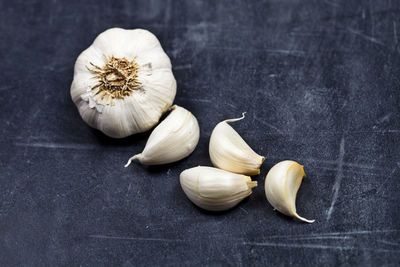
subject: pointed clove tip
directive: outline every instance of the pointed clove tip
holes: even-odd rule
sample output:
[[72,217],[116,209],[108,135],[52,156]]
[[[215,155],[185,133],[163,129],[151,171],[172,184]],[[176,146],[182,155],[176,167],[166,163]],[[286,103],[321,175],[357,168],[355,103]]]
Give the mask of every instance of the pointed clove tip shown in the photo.
[[131,160],[127,160],[129,161],[123,166],[126,168],[131,164]]
[[137,154],[133,156],[132,156],[124,166],[125,168],[129,166],[134,159],[138,158],[141,154]]
[[223,122],[229,123],[239,121],[245,118],[245,116],[246,112],[243,112],[242,115],[242,117],[230,119],[224,120]]
[[299,216],[296,212],[295,217],[304,222],[310,223],[310,224],[315,222],[314,218],[313,220],[310,220],[300,216]]

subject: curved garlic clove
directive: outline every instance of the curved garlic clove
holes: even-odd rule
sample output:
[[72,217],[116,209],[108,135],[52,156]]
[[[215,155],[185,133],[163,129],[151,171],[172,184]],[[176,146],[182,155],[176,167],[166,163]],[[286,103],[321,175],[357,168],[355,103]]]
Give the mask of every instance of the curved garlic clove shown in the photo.
[[245,175],[237,174],[211,167],[198,166],[184,171],[180,174],[180,183],[183,190],[187,196],[193,203],[202,208],[211,211],[221,211],[229,209],[233,207],[252,193],[252,188],[257,186],[257,181],[252,181],[250,177]]
[[161,46],[156,36],[146,30],[140,29],[128,30],[117,28],[107,30],[99,35],[90,46],[79,55],[76,61],[74,69],[74,78],[70,90],[71,98],[77,107],[82,118],[88,125],[101,131],[110,137],[121,138],[137,133],[147,131],[157,124],[161,116],[172,105],[176,92],[176,82],[172,72],[171,61]]
[[312,223],[316,220],[309,220],[302,217],[297,214],[295,204],[296,200],[296,196],[303,178],[305,174],[303,166],[294,161],[287,160],[278,163],[271,168],[266,177],[265,182],[265,193],[268,200],[271,205],[276,209],[285,215],[297,218],[305,222]]
[[125,167],[129,166],[132,160],[137,159],[144,165],[153,165],[164,164],[174,162],[184,158],[193,152],[199,140],[200,132],[197,120],[193,114],[180,106],[174,105],[171,112],[153,131],[150,136],[142,153],[135,155],[129,159]]
[[259,155],[252,150],[249,146],[241,137],[228,123],[241,120],[245,117],[243,112],[242,118],[230,119],[218,123],[211,134],[209,146],[209,153],[213,166],[229,171],[247,175],[255,175],[260,173],[260,167],[265,159],[265,157]]

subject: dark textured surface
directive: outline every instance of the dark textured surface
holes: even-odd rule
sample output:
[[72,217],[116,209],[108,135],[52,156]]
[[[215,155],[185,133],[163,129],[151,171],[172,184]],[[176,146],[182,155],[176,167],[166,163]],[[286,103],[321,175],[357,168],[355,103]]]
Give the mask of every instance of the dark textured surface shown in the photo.
[[[400,56],[399,52],[400,12],[398,1],[281,1],[94,1],[0,0],[0,133],[0,265],[54,266],[58,265],[109,266],[199,264],[260,265],[396,265],[400,265],[400,182],[400,112]],[[190,157],[175,164],[149,168],[135,164],[126,170],[122,167],[128,157],[144,148],[148,133],[121,140],[113,140],[90,128],[82,121],[69,95],[75,59],[101,32],[110,27],[145,28],[156,34],[171,59],[178,86],[176,103],[189,109],[197,116],[202,131],[198,147]],[[181,170],[198,165],[210,165],[207,146],[212,127],[221,120],[238,116],[247,110],[247,118],[232,125],[254,149],[267,157],[253,195],[230,211],[215,215],[199,210],[186,198],[179,185],[178,177]],[[277,214],[267,202],[264,193],[264,177],[272,165],[284,159],[292,159],[304,164],[307,175],[297,198],[299,214],[317,221],[310,225]]]

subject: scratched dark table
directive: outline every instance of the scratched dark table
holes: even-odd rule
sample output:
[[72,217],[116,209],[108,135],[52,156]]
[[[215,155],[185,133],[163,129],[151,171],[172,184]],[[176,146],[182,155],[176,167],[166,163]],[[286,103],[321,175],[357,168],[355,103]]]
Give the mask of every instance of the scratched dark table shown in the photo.
[[[265,265],[281,266],[294,265],[330,265],[395,266],[400,264],[400,158],[400,48],[400,3],[396,1],[314,1],[308,0],[276,1],[104,1],[17,0],[0,2],[0,133],[0,266],[38,266]],[[200,144],[191,156],[176,163],[157,167],[145,167],[136,163],[126,169],[122,166],[131,155],[143,149],[149,133],[139,134],[120,140],[114,140],[87,126],[81,119],[69,93],[74,63],[80,52],[88,47],[99,33],[112,27],[148,29],[156,35],[171,59],[178,88],[175,103],[189,109],[197,116],[201,129]],[[221,120],[240,116],[245,110],[247,114],[245,120],[232,124],[254,150],[267,157],[259,176],[252,177],[260,183],[252,195],[232,210],[216,214],[203,211],[192,204],[181,190],[178,177],[184,169],[200,165],[211,165],[208,154],[208,141],[213,127]],[[313,224],[305,224],[274,212],[264,196],[264,177],[273,165],[286,158],[304,164],[307,175],[298,194],[297,205],[299,214],[317,221]]]

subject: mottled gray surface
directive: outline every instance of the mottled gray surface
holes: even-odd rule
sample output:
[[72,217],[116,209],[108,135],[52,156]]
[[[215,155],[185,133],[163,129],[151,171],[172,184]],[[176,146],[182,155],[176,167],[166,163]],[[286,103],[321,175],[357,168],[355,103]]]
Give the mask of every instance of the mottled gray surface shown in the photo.
[[[272,1],[100,1],[0,0],[0,134],[0,265],[5,266],[112,266],[197,264],[224,265],[373,265],[400,265],[400,213],[399,202],[400,146],[400,79],[400,3],[396,1],[276,0]],[[197,117],[201,127],[201,137],[198,147],[190,157],[175,164],[148,168],[135,164],[126,170],[122,167],[128,157],[144,148],[148,133],[120,140],[113,140],[90,128],[82,121],[69,95],[75,58],[104,30],[116,26],[126,28],[145,28],[156,34],[171,59],[178,86],[176,103],[190,109]],[[247,119],[232,125],[255,150],[267,158],[260,175],[253,178],[260,182],[252,196],[230,211],[219,214],[211,214],[198,209],[186,198],[179,185],[178,177],[181,170],[198,165],[210,165],[207,146],[212,127],[221,120],[238,116],[247,110]],[[292,159],[304,164],[307,175],[297,198],[299,214],[317,221],[310,225],[277,214],[267,202],[264,193],[264,177],[272,165],[284,159]]]

